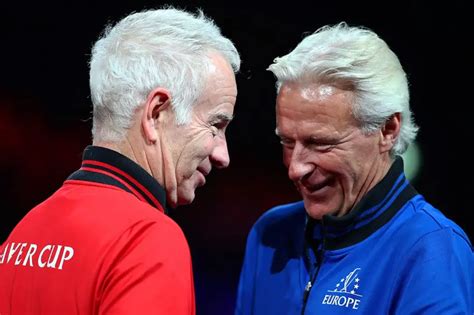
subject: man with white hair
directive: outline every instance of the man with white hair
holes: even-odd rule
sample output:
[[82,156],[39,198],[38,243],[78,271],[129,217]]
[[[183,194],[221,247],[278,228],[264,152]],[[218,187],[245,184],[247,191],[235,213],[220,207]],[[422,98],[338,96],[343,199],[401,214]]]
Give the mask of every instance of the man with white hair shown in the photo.
[[239,54],[230,40],[221,35],[219,28],[201,12],[197,15],[171,8],[133,13],[105,31],[93,47],[90,63],[90,84],[93,107],[93,144],[85,149],[81,168],[70,176],[59,190],[27,214],[0,248],[0,314],[195,314],[193,277],[189,248],[181,229],[166,214],[167,205],[172,207],[193,202],[196,188],[203,185],[212,168],[226,168],[230,163],[224,131],[232,119],[237,92],[234,73],[241,67]]
[[472,245],[462,229],[429,204],[407,181],[401,156],[418,133],[410,111],[407,79],[398,59],[383,40],[370,30],[341,23],[334,26],[325,26],[306,38],[288,55],[277,59],[269,68],[277,77],[276,130],[283,148],[283,160],[289,176],[301,194],[303,201],[276,207],[265,213],[256,223],[249,234],[239,286],[236,315],[264,314],[474,314],[474,265]]

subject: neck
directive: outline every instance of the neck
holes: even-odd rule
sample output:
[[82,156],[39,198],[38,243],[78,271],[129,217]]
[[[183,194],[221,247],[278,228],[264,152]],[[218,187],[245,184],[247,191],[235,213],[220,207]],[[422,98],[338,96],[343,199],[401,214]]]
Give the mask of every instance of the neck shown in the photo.
[[94,140],[92,145],[110,149],[120,153],[125,156],[139,165],[162,184],[158,179],[160,178],[160,174],[156,174],[156,170],[152,169],[151,165],[153,165],[149,160],[147,152],[147,148],[143,149],[137,148],[137,144],[142,143],[136,139],[132,139],[128,134],[123,140],[119,141],[98,141]]
[[368,175],[362,186],[359,190],[355,199],[355,201],[351,208],[352,209],[369,191],[385,177],[389,170],[393,162],[393,161],[388,155],[384,158],[374,163],[373,167],[370,170],[372,171]]
[[176,181],[173,177],[167,178],[166,173],[173,174],[175,173],[165,169],[166,165],[171,165],[170,163],[166,163],[167,156],[163,152],[163,143],[159,140],[151,144],[144,143],[142,138],[135,137],[129,134],[121,141],[114,142],[106,141],[93,141],[93,145],[111,149],[125,156],[139,165],[153,177],[167,192],[167,201],[172,207],[176,207],[177,200]]

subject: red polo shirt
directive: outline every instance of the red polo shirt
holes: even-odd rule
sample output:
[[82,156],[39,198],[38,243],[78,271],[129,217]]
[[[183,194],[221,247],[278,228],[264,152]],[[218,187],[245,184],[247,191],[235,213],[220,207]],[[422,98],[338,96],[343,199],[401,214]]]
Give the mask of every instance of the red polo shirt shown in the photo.
[[142,168],[121,154],[104,148],[90,146],[85,149],[82,167],[68,178],[62,187],[48,199],[30,211],[14,229],[5,243],[0,246],[0,315],[41,314],[195,314],[193,277],[189,248],[181,229],[164,213],[165,193],[162,187]]

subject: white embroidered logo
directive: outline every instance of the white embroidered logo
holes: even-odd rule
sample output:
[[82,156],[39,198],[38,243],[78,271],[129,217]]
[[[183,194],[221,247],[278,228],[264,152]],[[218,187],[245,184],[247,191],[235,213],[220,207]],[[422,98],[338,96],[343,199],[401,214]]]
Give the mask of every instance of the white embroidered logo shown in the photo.
[[357,268],[352,271],[344,278],[340,279],[342,280],[336,284],[334,290],[328,290],[327,292],[332,294],[326,294],[323,299],[322,304],[332,305],[342,307],[357,309],[359,308],[359,304],[361,300],[362,295],[358,294],[357,291],[360,287],[360,279],[358,276],[361,268]]

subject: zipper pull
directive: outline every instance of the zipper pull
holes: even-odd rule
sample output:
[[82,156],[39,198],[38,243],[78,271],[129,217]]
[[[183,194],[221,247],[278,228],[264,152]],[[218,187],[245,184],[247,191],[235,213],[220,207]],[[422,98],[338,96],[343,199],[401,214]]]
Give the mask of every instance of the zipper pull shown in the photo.
[[310,291],[311,291],[312,285],[311,281],[309,281],[306,285],[305,287],[303,299],[303,302],[306,303],[308,299]]

